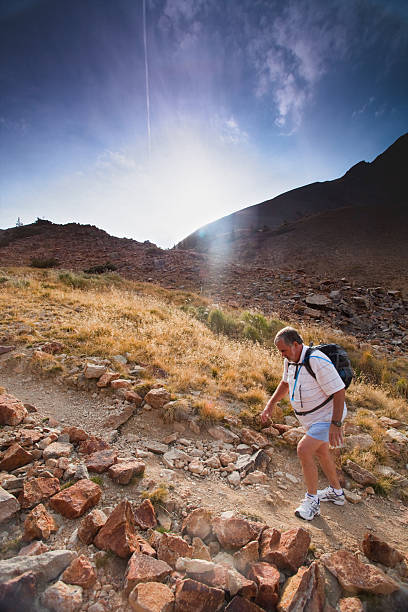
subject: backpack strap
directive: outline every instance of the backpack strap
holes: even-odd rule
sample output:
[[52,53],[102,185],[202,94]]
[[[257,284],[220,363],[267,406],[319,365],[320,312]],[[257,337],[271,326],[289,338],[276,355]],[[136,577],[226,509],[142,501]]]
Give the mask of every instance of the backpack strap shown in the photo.
[[303,363],[308,373],[316,380],[316,376],[310,365],[310,357],[313,351],[313,347],[309,347],[306,351],[304,358]]
[[300,412],[299,412],[294,409],[293,409],[296,415],[307,415],[312,413],[318,410],[324,406],[330,401],[332,400],[333,396],[334,395],[330,395],[329,397],[316,407],[308,411]]

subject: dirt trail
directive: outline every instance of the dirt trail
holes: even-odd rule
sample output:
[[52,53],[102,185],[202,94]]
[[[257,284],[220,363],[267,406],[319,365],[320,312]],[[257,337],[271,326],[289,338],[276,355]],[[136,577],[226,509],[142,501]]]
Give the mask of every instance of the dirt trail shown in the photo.
[[[271,464],[272,474],[277,471],[288,472],[300,480],[297,485],[287,480],[286,491],[276,483],[276,478],[272,478],[269,485],[251,485],[233,489],[216,476],[196,477],[183,470],[175,470],[172,479],[172,498],[185,501],[185,505],[203,506],[218,511],[232,510],[264,520],[270,526],[285,530],[300,525],[309,529],[317,555],[342,547],[352,550],[357,550],[365,532],[369,530],[387,542],[404,551],[408,551],[408,509],[397,500],[388,500],[375,496],[355,505],[348,503],[343,507],[337,507],[331,504],[322,504],[322,515],[309,523],[296,518],[292,512],[304,494],[300,469],[294,449],[278,448]],[[43,417],[53,417],[62,424],[80,426],[90,433],[101,435],[103,421],[112,408],[112,399],[96,397],[60,386],[53,381],[35,378],[26,372],[17,374],[1,369],[2,361],[0,357],[0,384],[21,400],[34,405]],[[137,437],[148,437],[159,442],[175,429],[172,425],[165,425],[153,411],[149,413],[142,411],[123,426],[118,440],[112,444],[122,452],[128,452],[138,446]],[[125,494],[130,500],[133,495],[140,495],[140,491],[133,491],[131,487],[123,488],[107,483],[104,489],[104,502],[106,506]],[[164,468],[159,455],[147,458],[146,478],[159,482],[163,480]],[[187,430],[180,436],[192,440],[203,440],[207,434],[196,435]]]

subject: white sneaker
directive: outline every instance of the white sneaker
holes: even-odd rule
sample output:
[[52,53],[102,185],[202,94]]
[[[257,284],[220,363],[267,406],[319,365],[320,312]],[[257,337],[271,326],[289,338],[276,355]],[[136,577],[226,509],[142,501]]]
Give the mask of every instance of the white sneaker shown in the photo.
[[316,516],[320,516],[320,504],[319,500],[314,499],[306,494],[304,499],[299,506],[295,511],[296,516],[305,520],[312,520]]
[[338,494],[335,492],[332,486],[329,486],[322,490],[318,490],[317,493],[320,502],[331,502],[337,505],[345,505],[345,498],[344,493]]

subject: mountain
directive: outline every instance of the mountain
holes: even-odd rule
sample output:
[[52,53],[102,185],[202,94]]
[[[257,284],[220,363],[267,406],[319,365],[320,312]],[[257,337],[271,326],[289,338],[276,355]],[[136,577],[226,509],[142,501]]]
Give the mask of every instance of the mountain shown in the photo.
[[[315,228],[325,226],[331,235],[330,227],[333,222],[333,229],[339,225],[348,228],[348,240],[357,246],[362,236],[368,249],[375,249],[384,229],[387,234],[404,222],[406,228],[407,215],[407,192],[406,169],[408,165],[408,133],[401,137],[371,163],[361,161],[354,166],[341,178],[330,181],[313,183],[287,192],[267,201],[248,207],[222,218],[199,229],[179,243],[178,247],[200,251],[214,251],[236,257],[238,250],[245,261],[252,260],[250,252],[261,247],[260,243],[268,244],[268,252],[281,250],[283,241],[276,238],[294,230],[299,230],[299,237],[313,236],[317,240],[319,232]],[[323,236],[322,246],[333,244],[331,239],[326,241]],[[327,217],[328,211],[339,211],[333,216]],[[267,234],[259,239],[259,232]],[[351,209],[346,213],[339,209]],[[367,239],[369,234],[370,246]]]

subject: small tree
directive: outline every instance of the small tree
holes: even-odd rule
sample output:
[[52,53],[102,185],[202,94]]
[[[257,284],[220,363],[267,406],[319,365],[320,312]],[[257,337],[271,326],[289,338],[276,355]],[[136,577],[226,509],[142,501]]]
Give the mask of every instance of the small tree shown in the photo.
[[22,222],[20,217],[19,216],[16,223],[16,227],[19,227],[23,226],[23,222]]

